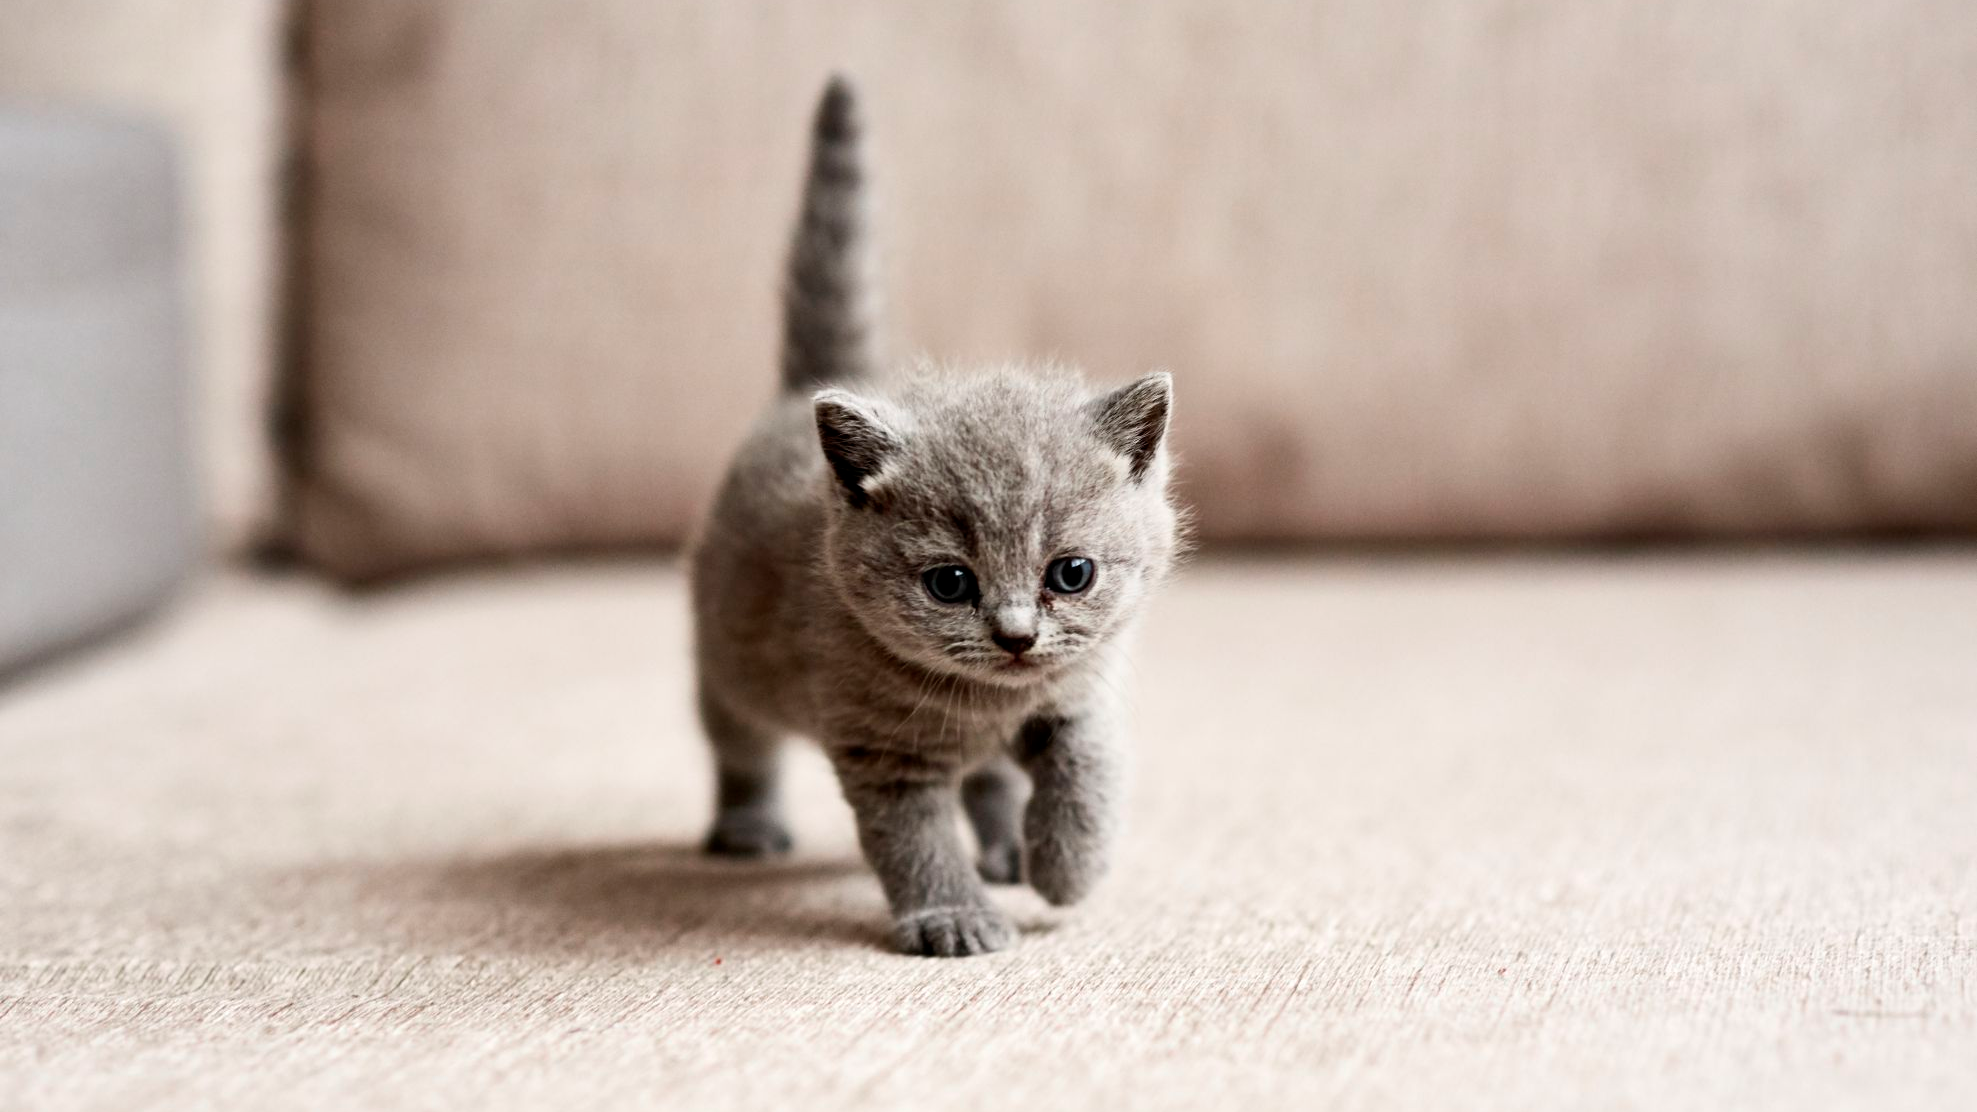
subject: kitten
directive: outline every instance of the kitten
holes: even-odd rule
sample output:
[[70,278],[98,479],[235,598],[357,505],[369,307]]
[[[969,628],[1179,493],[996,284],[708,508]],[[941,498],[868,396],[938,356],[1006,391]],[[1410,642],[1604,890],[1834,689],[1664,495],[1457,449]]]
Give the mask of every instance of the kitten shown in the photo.
[[[981,882],[1028,883],[1053,904],[1085,897],[1104,872],[1122,771],[1115,736],[1124,634],[1177,552],[1177,517],[1166,496],[1170,377],[1160,372],[1095,397],[1063,371],[923,369],[898,381],[879,383],[864,183],[854,93],[840,77],[829,84],[816,114],[809,171],[786,286],[781,394],[739,451],[692,556],[700,712],[717,764],[717,813],[705,846],[712,853],[761,857],[791,848],[777,793],[777,745],[789,734],[815,738],[831,759],[892,912],[895,944],[908,953],[954,956],[1004,949],[1016,934]],[[980,845],[972,862],[959,841],[958,812],[965,812]]]

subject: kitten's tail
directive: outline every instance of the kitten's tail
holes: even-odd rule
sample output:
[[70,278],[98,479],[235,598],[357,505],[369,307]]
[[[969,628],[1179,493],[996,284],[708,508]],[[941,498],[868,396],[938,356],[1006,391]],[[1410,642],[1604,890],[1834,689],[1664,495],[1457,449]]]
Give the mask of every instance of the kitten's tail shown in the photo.
[[822,385],[849,381],[867,374],[878,362],[876,284],[868,227],[868,192],[860,156],[861,123],[852,85],[840,74],[829,81],[815,113],[809,164],[800,213],[790,253],[783,297],[782,381],[785,391],[810,393]]

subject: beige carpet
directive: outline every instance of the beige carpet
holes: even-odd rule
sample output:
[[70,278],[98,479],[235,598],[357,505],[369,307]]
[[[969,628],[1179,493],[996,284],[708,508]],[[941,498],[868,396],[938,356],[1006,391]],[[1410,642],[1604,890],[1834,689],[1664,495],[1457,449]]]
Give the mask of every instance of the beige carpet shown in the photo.
[[1415,1108],[1973,1108],[1977,1091],[1977,552],[1874,555],[1426,559],[1199,565],[1164,601],[1146,631],[1142,668],[1143,755],[1128,854],[1098,902],[1068,915],[1011,897],[1030,934],[1014,952],[957,964],[884,953],[877,888],[855,859],[846,813],[814,757],[797,777],[799,855],[755,869],[702,861],[690,849],[705,816],[705,765],[688,718],[680,582],[659,565],[492,572],[351,600],[306,583],[216,579],[166,625],[0,692],[0,1107],[43,1108]]

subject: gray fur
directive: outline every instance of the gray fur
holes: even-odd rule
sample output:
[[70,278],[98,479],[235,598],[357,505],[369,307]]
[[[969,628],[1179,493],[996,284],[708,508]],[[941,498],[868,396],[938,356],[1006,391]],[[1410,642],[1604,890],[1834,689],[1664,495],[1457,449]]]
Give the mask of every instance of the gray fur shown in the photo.
[[869,243],[868,193],[859,154],[861,127],[853,88],[841,77],[833,77],[822,96],[813,121],[811,155],[796,233],[793,239],[784,289],[783,384],[787,390],[802,390],[859,377],[878,365],[874,255]]
[[1023,880],[1023,808],[1030,794],[1029,781],[1010,757],[997,757],[968,774],[961,783],[961,796],[964,809],[978,844],[978,871],[984,880],[998,884],[1017,884]]
[[[790,844],[777,801],[776,748],[787,736],[815,739],[831,760],[893,914],[895,943],[906,952],[952,956],[1003,949],[1015,940],[1013,925],[991,902],[982,881],[1028,882],[1054,904],[1082,899],[1104,874],[1122,776],[1118,736],[1125,642],[1146,595],[1169,572],[1178,544],[1164,445],[1172,383],[1160,373],[1096,396],[1061,368],[918,369],[888,379],[866,378],[864,357],[838,358],[850,346],[809,343],[816,336],[870,336],[864,313],[866,294],[841,286],[831,298],[790,298],[785,388],[737,454],[691,560],[702,715],[719,771],[710,851],[752,856],[783,851]],[[818,252],[861,253],[863,236],[813,237],[819,212],[858,204],[836,192],[859,174],[812,175],[792,263],[794,290],[803,272],[856,275],[864,264]],[[953,562],[974,570],[981,593],[972,603],[941,604],[922,585],[924,570]],[[1075,554],[1096,561],[1096,579],[1082,594],[1052,594],[1042,583],[1051,560]],[[821,120],[851,114],[851,90],[838,80],[826,94],[816,141],[820,149],[838,143]],[[981,850],[974,861],[958,836],[964,805]]]

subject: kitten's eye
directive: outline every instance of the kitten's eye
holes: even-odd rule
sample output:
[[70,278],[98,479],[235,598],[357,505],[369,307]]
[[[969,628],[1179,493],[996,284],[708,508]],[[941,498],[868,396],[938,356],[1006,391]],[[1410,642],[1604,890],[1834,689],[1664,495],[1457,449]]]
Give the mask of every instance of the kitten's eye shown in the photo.
[[967,568],[957,565],[947,565],[930,569],[923,574],[922,581],[929,594],[939,602],[950,604],[967,601],[976,595],[977,587],[974,575]]
[[1048,589],[1058,594],[1075,594],[1086,590],[1093,581],[1095,574],[1095,563],[1089,559],[1081,557],[1065,557],[1052,562],[1046,571],[1045,584]]

